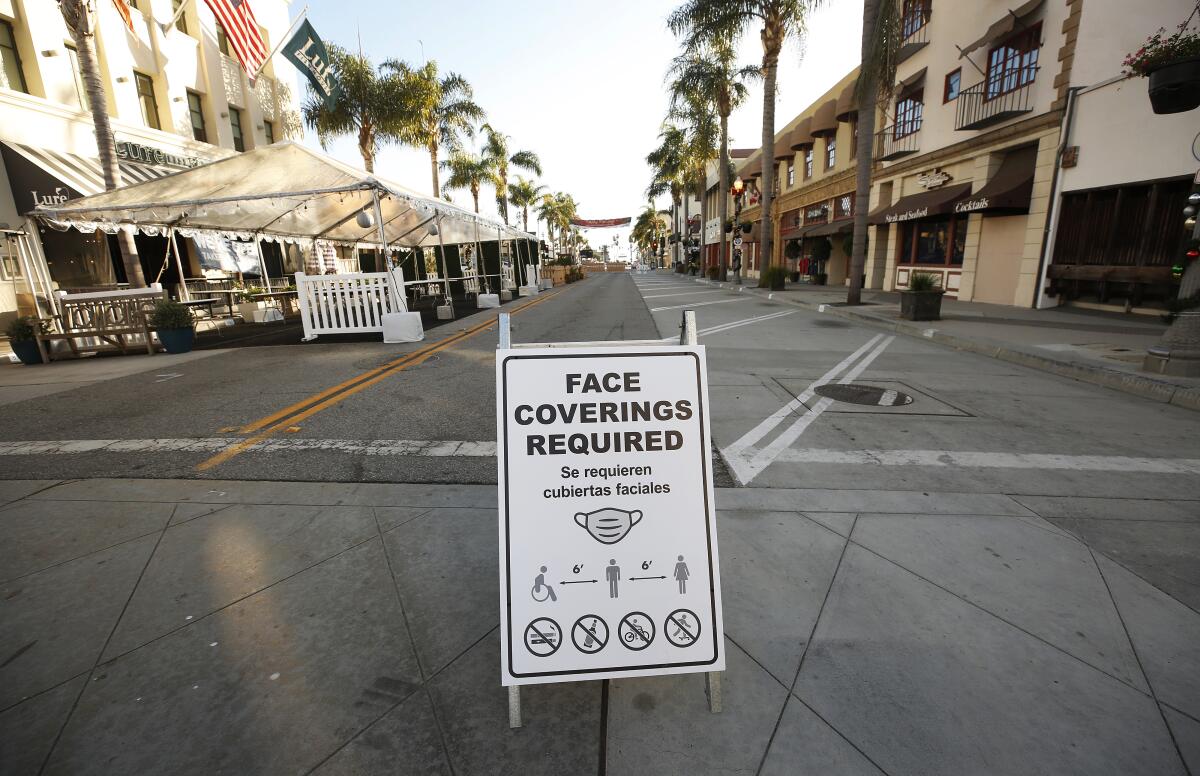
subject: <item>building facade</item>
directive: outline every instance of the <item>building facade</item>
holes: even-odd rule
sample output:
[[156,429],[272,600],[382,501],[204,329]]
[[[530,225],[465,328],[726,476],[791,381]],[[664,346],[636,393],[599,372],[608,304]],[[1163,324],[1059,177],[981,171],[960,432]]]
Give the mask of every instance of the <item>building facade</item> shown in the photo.
[[[301,134],[294,71],[280,56],[270,59],[253,84],[232,54],[224,34],[203,0],[129,0],[134,30],[126,27],[111,0],[95,0],[95,43],[124,185],[136,183]],[[0,0],[0,228],[7,236],[0,244],[0,318],[36,313],[35,290],[16,259],[14,241],[20,233],[36,230],[54,289],[120,283],[125,275],[111,235],[61,232],[35,227],[24,215],[39,203],[61,202],[104,190],[93,123],[74,45],[56,2],[45,0]],[[254,13],[269,51],[288,30],[290,0],[253,0]],[[166,239],[138,235],[137,243],[147,281],[179,282],[174,266],[162,270]],[[202,274],[194,244],[182,245],[189,276]]]

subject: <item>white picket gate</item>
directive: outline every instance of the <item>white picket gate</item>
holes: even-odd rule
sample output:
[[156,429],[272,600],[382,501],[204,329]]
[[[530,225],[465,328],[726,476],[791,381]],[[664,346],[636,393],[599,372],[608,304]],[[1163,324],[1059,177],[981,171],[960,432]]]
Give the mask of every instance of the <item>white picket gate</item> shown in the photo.
[[323,275],[308,275],[297,271],[295,278],[304,334],[303,341],[310,341],[323,334],[383,332],[382,315],[389,313],[408,312],[402,285],[388,272]]

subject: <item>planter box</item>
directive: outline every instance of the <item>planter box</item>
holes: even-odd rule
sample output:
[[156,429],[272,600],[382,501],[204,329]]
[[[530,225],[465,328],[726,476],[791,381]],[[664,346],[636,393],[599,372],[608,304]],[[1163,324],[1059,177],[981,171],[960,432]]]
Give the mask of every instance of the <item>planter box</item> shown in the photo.
[[901,318],[916,321],[933,321],[940,320],[940,308],[944,291],[940,290],[932,291],[901,291]]
[[36,340],[21,340],[19,341],[10,341],[10,346],[15,354],[23,365],[33,365],[42,364],[43,362]]
[[254,314],[258,311],[267,309],[267,304],[261,301],[239,302],[234,306],[235,312],[239,315],[246,321],[250,321],[254,319]]
[[1184,112],[1200,107],[1200,58],[1193,58],[1168,64],[1150,72],[1148,76],[1149,82],[1148,90],[1153,110],[1156,114],[1170,114]]
[[156,332],[158,338],[163,345],[167,353],[176,354],[186,353],[192,350],[196,331],[191,327],[174,329],[161,329]]

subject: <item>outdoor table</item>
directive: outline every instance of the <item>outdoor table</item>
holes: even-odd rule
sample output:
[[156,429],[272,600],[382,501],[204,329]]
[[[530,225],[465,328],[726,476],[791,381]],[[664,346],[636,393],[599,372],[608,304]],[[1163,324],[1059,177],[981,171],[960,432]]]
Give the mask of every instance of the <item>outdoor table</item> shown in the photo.
[[282,313],[284,309],[284,300],[290,299],[295,300],[292,306],[294,308],[295,304],[298,304],[298,291],[293,290],[291,291],[277,291],[254,294],[250,297],[256,301],[263,300],[270,302],[276,302]]
[[246,292],[243,290],[221,289],[207,289],[204,293],[212,295],[221,295],[225,297],[225,305],[230,315],[234,314],[234,305],[238,297],[242,296]]
[[193,299],[186,301],[182,301],[179,303],[189,308],[207,308],[209,317],[213,318],[213,306],[220,301],[217,297],[211,297],[209,298],[203,298]]

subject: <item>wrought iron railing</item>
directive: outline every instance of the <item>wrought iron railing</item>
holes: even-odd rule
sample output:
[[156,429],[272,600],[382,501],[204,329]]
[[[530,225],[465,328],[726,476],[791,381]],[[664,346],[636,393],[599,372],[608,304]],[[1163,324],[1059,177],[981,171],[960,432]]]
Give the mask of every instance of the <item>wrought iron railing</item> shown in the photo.
[[901,34],[904,35],[897,53],[897,61],[902,62],[916,52],[927,45],[929,41],[929,11],[924,9],[923,13],[911,15],[911,17],[904,19]]
[[1033,93],[1037,68],[1032,67],[1009,71],[962,90],[957,98],[956,130],[978,129],[1033,111]]
[[920,147],[919,137],[922,120],[916,119],[888,126],[876,133],[875,158],[881,161],[887,161],[918,152]]

